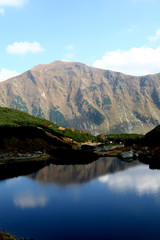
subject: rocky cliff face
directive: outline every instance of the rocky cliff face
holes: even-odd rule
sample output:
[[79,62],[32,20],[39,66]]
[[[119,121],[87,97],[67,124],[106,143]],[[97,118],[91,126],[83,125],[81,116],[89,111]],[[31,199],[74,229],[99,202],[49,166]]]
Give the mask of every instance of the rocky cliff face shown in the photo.
[[49,119],[54,122],[65,127],[73,127],[80,130],[84,129],[93,133],[115,133],[128,132],[145,133],[153,128],[160,123],[160,74],[150,75],[139,77],[135,77],[115,72],[93,68],[81,63],[62,62],[58,61],[45,65],[39,65],[20,75],[0,83],[0,105],[17,109],[27,112],[35,116]]

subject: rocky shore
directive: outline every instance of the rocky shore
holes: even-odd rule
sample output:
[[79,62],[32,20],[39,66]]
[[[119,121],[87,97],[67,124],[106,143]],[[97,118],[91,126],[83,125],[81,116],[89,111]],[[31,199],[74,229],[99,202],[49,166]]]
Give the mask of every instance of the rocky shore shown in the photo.
[[[0,232],[0,240],[28,240],[24,238],[17,238],[11,234],[7,233]],[[30,240],[34,240],[32,239],[27,239]]]
[[124,147],[111,149],[107,151],[100,151],[96,153],[100,156],[109,157],[117,157],[121,159],[123,161],[131,161],[138,160],[143,163],[148,164],[151,169],[160,169],[160,145],[156,144],[152,145],[137,145]]
[[[17,238],[12,235],[8,233],[4,233],[0,232],[0,240],[19,240]],[[20,240],[26,240],[22,238],[21,238]]]
[[30,152],[24,153],[10,152],[4,153],[0,153],[0,160],[1,164],[3,162],[14,160],[19,160],[30,159],[39,157],[44,156],[48,155],[47,154],[40,151],[36,151],[31,153]]

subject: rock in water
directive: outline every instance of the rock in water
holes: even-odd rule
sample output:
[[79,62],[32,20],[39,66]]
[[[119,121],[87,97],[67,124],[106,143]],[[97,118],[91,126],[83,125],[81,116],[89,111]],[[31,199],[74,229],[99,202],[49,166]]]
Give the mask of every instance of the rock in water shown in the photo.
[[134,155],[133,151],[131,149],[130,151],[124,152],[120,154],[120,158],[125,159],[133,159]]

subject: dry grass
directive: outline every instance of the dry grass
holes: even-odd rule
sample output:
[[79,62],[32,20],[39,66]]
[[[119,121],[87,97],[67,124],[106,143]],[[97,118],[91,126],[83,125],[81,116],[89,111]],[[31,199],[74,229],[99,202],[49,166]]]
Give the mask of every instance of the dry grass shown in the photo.
[[0,240],[19,240],[17,238],[12,235],[8,233],[1,233],[0,231]]

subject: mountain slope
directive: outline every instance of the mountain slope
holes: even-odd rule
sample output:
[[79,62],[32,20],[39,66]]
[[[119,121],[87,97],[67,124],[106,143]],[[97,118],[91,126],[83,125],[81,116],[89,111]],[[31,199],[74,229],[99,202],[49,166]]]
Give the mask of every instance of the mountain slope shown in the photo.
[[81,63],[62,62],[59,61],[44,65],[39,65],[26,72],[21,75],[0,83],[0,106],[5,106],[21,110],[29,113],[35,116],[45,118],[65,127],[73,127],[80,130],[84,128],[86,131],[90,131],[95,134],[102,132],[105,133],[115,133],[128,132],[145,133],[155,127],[160,123],[160,74],[150,75],[139,77],[130,76],[115,72],[93,68]]
[[[40,118],[35,117],[21,111],[13,109],[0,107],[0,140],[4,138],[11,137],[18,135],[22,138],[26,138],[27,135],[31,138],[39,136],[45,136],[48,138],[57,140],[59,142],[73,146],[79,142],[83,142],[91,140],[96,141],[98,140],[98,138],[90,134],[84,133],[77,130],[75,130],[64,128],[47,120]],[[25,135],[22,134],[25,133]],[[1,145],[0,148],[2,147]]]

